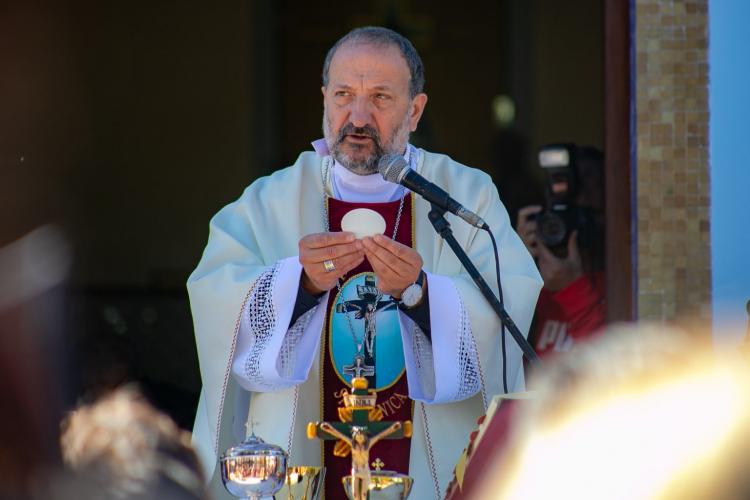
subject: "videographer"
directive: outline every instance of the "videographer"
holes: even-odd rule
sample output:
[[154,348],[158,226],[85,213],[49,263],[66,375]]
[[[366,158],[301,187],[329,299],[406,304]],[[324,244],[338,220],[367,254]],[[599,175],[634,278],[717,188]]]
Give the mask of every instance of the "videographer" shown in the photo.
[[540,150],[540,164],[547,172],[545,191],[545,205],[533,205],[520,208],[517,218],[517,232],[534,258],[544,281],[544,286],[537,305],[529,339],[540,357],[570,350],[575,344],[597,336],[605,322],[603,228],[604,185],[603,180],[603,154],[595,148],[563,144],[546,146]]

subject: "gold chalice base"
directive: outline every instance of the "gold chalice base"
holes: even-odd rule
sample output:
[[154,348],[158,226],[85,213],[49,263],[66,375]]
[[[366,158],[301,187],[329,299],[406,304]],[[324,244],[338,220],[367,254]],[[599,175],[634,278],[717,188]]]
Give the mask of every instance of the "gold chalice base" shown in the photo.
[[320,498],[324,485],[325,467],[309,466],[290,466],[287,470],[286,479],[284,484],[275,496],[276,500],[316,500]]
[[[372,500],[399,500],[406,499],[409,495],[413,482],[411,477],[393,471],[382,470],[378,471],[370,471],[371,476],[369,488],[369,499]],[[342,478],[342,482],[347,495],[352,500],[352,476],[346,476]]]

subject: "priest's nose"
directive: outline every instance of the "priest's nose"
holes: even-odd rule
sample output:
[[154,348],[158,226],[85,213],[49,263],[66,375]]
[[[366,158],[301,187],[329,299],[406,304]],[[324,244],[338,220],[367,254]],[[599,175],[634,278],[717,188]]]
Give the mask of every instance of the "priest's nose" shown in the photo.
[[357,97],[352,103],[350,111],[350,122],[357,128],[372,124],[371,119],[372,115],[370,107],[371,105],[368,99],[361,97]]

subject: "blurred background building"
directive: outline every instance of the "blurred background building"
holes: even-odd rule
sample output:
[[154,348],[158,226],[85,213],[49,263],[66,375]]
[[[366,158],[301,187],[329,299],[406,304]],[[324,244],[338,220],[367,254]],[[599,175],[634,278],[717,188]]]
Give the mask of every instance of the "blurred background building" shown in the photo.
[[[723,179],[709,163],[709,2],[742,9],[742,2],[639,0],[501,0],[464,3],[404,0],[306,2],[263,0],[212,2],[142,1],[126,2],[4,0],[0,6],[0,206],[3,210],[0,245],[9,243],[43,223],[59,223],[72,245],[73,259],[65,321],[70,333],[73,396],[86,399],[125,380],[139,380],[147,396],[185,428],[191,425],[200,384],[185,283],[206,242],[209,218],[256,178],[290,164],[321,135],[320,73],[324,55],[335,40],[354,26],[370,24],[389,26],[411,39],[425,60],[429,105],[412,142],[491,173],[510,211],[541,199],[542,173],[535,160],[538,147],[553,142],[572,142],[602,148],[606,158],[607,278],[608,318],[614,320],[645,318],[706,324],[712,319],[712,289],[733,289],[727,308],[734,312],[741,297],[750,298],[750,290],[724,265],[739,266],[731,257],[712,262],[720,248],[747,248],[741,207],[726,210],[742,240],[713,240],[712,200],[737,195],[711,192],[710,179]],[[747,166],[747,151],[736,145],[726,162]],[[712,281],[712,268],[722,265],[724,285]],[[747,111],[747,98],[737,95],[735,105]]]

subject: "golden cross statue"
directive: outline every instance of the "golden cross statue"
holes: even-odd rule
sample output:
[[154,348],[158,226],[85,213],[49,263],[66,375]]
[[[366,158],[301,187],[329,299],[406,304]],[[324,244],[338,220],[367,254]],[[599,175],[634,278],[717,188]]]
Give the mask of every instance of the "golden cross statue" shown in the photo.
[[[380,439],[393,439],[410,438],[412,434],[412,421],[399,422],[373,421],[369,418],[370,413],[376,406],[376,394],[374,390],[368,390],[368,382],[366,378],[354,376],[351,383],[352,393],[344,396],[344,404],[352,413],[351,422],[309,422],[307,430],[308,439],[341,440],[351,446],[352,464],[351,472],[352,484],[352,497],[356,500],[367,500],[370,482],[369,455],[370,450]],[[385,464],[378,458],[374,464],[377,470]]]
[[375,470],[379,472],[385,465],[379,457],[371,464],[375,469]]

